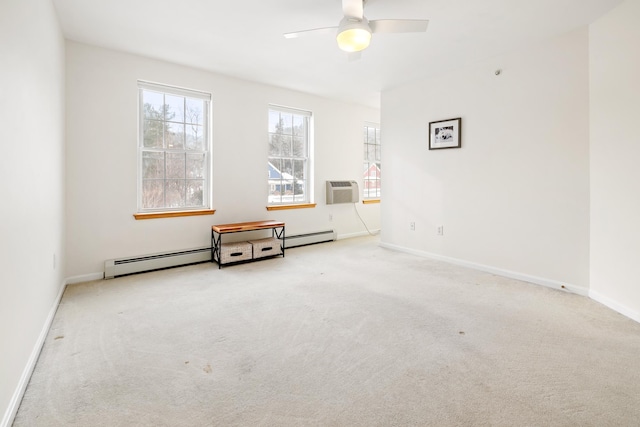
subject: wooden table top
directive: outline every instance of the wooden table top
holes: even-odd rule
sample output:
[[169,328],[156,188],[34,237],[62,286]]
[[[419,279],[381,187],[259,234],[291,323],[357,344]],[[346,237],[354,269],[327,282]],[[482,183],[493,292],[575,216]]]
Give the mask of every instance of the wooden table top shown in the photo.
[[284,227],[285,223],[280,221],[270,220],[265,220],[263,221],[257,221],[237,223],[230,224],[214,225],[212,226],[212,230],[220,234],[243,231],[250,231],[255,230],[268,229],[278,227]]

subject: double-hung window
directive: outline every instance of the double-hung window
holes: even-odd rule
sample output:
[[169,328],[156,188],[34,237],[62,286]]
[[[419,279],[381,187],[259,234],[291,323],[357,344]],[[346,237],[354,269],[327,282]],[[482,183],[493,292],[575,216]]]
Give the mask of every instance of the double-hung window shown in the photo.
[[182,211],[210,209],[210,109],[211,95],[207,93],[139,81],[139,118],[138,167],[138,212]]
[[268,205],[306,204],[311,203],[311,161],[310,157],[311,123],[312,116],[311,112],[275,106],[270,106],[268,116],[269,147],[268,152]]
[[363,199],[379,199],[381,195],[381,155],[380,126],[376,124],[367,124],[364,125],[364,165],[363,180],[364,184],[363,195]]

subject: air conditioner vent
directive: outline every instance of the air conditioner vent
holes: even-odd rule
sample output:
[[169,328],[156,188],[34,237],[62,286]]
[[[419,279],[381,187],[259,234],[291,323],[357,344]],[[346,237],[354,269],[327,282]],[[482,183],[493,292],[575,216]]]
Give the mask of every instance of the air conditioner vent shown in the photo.
[[359,193],[357,181],[326,181],[326,204],[355,203],[359,201]]

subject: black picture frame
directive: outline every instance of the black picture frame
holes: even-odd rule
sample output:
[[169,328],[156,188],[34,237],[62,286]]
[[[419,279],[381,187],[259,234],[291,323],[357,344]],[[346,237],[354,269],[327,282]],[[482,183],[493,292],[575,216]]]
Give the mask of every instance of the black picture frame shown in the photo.
[[461,148],[461,118],[455,118],[451,119],[429,122],[429,150],[456,148]]

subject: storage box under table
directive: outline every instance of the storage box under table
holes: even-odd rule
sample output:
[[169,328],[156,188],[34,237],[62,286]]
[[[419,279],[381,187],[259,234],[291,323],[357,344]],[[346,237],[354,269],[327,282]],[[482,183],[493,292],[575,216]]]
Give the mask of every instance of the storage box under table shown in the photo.
[[282,254],[282,249],[280,240],[275,238],[264,238],[266,239],[253,240],[248,242],[253,246],[253,258],[255,259],[265,257],[278,255]]
[[220,263],[222,264],[252,259],[252,244],[248,242],[236,242],[232,243],[221,243],[221,256]]
[[[218,263],[218,268],[222,268],[222,264],[233,264],[238,262],[263,259],[273,256],[282,255],[284,258],[285,250],[284,244],[285,234],[285,223],[280,221],[270,220],[257,221],[215,225],[211,226],[211,260]],[[261,231],[264,230],[271,230],[271,239],[266,239],[254,240],[253,245],[249,242],[222,243],[222,236],[235,233]]]

